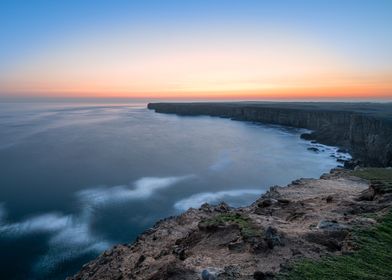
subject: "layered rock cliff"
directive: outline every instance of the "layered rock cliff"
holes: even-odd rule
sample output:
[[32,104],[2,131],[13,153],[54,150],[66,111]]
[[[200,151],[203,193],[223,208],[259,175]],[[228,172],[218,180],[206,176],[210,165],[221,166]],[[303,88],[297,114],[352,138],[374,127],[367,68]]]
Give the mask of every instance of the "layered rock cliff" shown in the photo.
[[370,166],[392,166],[392,104],[351,103],[278,103],[238,102],[236,103],[149,103],[148,108],[160,113],[167,113],[190,116],[201,115],[224,117],[239,120],[282,125],[310,129],[313,133],[303,136],[308,139],[312,139],[324,144],[337,146],[349,150],[353,157],[363,165]]

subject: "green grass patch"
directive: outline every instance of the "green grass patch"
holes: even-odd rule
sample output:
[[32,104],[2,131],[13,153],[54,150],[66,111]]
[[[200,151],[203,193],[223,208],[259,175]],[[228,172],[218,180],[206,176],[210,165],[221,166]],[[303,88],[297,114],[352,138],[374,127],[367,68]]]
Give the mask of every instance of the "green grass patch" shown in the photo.
[[351,172],[353,173],[351,174],[353,175],[370,181],[372,185],[376,187],[377,191],[379,191],[382,193],[391,193],[392,191],[392,169],[388,168],[362,168]]
[[358,230],[353,233],[359,249],[351,254],[347,255],[325,257],[318,261],[304,260],[293,265],[291,270],[285,273],[280,273],[276,278],[282,280],[304,280],[308,279],[327,280],[333,279],[338,280],[342,279],[355,280],[361,279],[366,280],[377,280],[392,279],[392,211],[383,217],[382,221],[376,226],[370,229],[362,230]]
[[202,223],[204,227],[212,227],[216,226],[217,227],[222,226],[228,224],[234,224],[238,225],[241,231],[241,234],[246,238],[258,236],[262,235],[261,234],[260,230],[255,227],[252,223],[250,218],[246,216],[242,215],[238,213],[224,213],[216,215],[214,218],[207,219],[201,222]]

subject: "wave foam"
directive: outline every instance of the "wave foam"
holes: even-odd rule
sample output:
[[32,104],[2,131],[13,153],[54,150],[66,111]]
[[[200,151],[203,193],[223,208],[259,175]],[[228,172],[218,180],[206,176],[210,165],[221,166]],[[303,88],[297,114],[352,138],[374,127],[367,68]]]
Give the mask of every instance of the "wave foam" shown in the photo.
[[77,193],[77,195],[82,202],[88,205],[96,206],[108,203],[118,202],[130,200],[135,199],[145,199],[153,195],[155,191],[166,188],[170,187],[180,182],[191,178],[194,175],[186,175],[188,176],[168,177],[148,177],[142,178],[134,182],[134,187],[132,190],[129,185],[123,185],[111,187],[102,187],[83,190]]
[[175,203],[174,207],[178,210],[184,211],[190,208],[196,208],[200,207],[204,203],[208,203],[213,204],[218,203],[221,201],[229,199],[234,197],[238,197],[246,195],[259,195],[263,193],[263,190],[251,189],[244,189],[242,190],[235,190],[215,192],[205,192],[196,194],[189,197],[181,200]]
[[233,161],[230,157],[228,153],[224,154],[219,158],[211,165],[209,167],[210,170],[213,171],[221,171],[225,169],[233,163]]
[[40,232],[52,232],[57,231],[66,227],[69,223],[71,216],[64,216],[60,214],[56,213],[49,213],[47,214],[39,215],[25,220],[21,222],[7,224],[3,224],[0,228],[0,234],[14,237],[23,235],[28,234]]
[[0,235],[9,238],[16,238],[36,233],[51,233],[48,241],[49,249],[46,253],[39,258],[34,266],[34,270],[39,274],[51,273],[59,264],[79,257],[89,253],[99,253],[110,247],[113,243],[96,235],[92,230],[91,225],[94,215],[94,207],[103,204],[129,200],[134,199],[144,199],[150,197],[158,190],[170,187],[182,181],[192,178],[193,175],[186,176],[168,177],[145,177],[138,180],[133,183],[133,188],[130,186],[116,186],[112,187],[87,189],[76,193],[78,199],[81,207],[81,211],[75,214],[66,215],[59,213],[48,213],[31,217],[19,222],[11,223],[6,223],[4,219],[6,211],[3,203],[0,203]]

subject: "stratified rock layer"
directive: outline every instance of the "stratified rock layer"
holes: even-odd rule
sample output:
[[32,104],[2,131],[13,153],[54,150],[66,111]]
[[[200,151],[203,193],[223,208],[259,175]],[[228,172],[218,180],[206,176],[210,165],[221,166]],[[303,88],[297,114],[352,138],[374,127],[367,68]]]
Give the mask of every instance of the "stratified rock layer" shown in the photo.
[[268,123],[309,129],[313,131],[306,139],[312,139],[324,144],[339,146],[349,150],[353,157],[366,166],[392,166],[392,103],[383,104],[369,103],[273,103],[247,102],[238,102],[236,103],[149,103],[148,108],[160,113],[169,113],[181,115],[204,115],[224,117],[241,120]]

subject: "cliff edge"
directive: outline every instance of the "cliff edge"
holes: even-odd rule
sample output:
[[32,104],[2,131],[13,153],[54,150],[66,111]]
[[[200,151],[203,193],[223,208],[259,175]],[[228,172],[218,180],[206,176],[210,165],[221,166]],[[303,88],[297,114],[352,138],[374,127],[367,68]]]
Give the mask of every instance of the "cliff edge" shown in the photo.
[[383,167],[392,165],[392,103],[342,103],[306,102],[239,102],[213,103],[148,103],[148,108],[160,113],[167,113],[190,116],[203,115],[223,117],[238,120],[275,124],[308,129],[313,132],[303,136],[309,140],[315,140],[323,144],[338,146],[349,151],[358,164],[365,166],[378,166]]
[[140,236],[135,243],[116,246],[82,268],[80,272],[68,280],[95,279],[178,279],[184,280],[199,279],[221,280],[238,279],[272,279],[298,260],[305,259],[317,260],[326,255],[341,255],[348,254],[356,248],[352,233],[353,229],[360,227],[370,227],[376,223],[376,217],[385,215],[391,207],[392,197],[390,185],[376,183],[360,178],[352,170],[336,169],[318,179],[299,179],[284,187],[274,186],[250,206],[241,208],[232,208],[224,203],[214,206],[204,204],[200,209],[190,209],[181,215],[163,220]]

